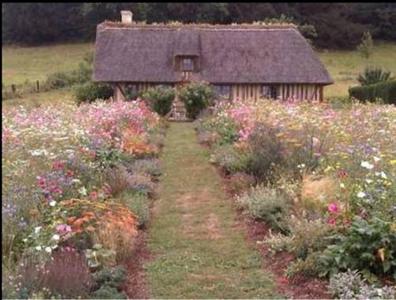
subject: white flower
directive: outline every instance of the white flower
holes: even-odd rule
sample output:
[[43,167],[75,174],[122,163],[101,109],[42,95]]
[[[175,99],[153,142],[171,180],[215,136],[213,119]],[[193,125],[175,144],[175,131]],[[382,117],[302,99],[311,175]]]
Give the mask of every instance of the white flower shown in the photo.
[[366,179],[366,182],[370,184],[371,183],[374,181],[370,179]]
[[381,161],[380,160],[380,158],[375,156],[373,158],[375,162]]
[[367,195],[363,192],[359,192],[357,195],[357,197],[362,198],[363,198]]
[[53,207],[55,206],[57,202],[53,200],[48,204]]
[[53,235],[52,239],[57,240],[61,239],[59,238],[61,237],[57,234]]
[[36,227],[35,227],[34,231],[35,233],[39,233],[42,227],[40,226]]
[[38,251],[40,251],[42,249],[41,246],[37,246],[34,248]]
[[46,252],[51,253],[52,251],[51,247],[46,247],[45,250]]
[[361,164],[361,166],[365,168],[370,170],[371,169],[374,167],[373,165],[366,161],[362,161]]
[[78,191],[82,196],[86,196],[87,195],[87,191],[85,187],[81,187]]
[[382,171],[381,172],[381,177],[385,179],[387,179],[387,175]]
[[340,183],[340,187],[344,189],[345,188],[345,184],[344,183]]

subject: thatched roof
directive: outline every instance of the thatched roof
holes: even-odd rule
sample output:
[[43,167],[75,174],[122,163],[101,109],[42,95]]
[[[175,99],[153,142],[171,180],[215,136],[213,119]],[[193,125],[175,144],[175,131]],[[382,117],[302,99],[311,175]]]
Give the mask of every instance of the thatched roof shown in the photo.
[[176,82],[181,80],[181,75],[174,67],[174,57],[178,55],[196,55],[200,57],[200,68],[199,73],[194,74],[194,78],[208,81],[212,83],[306,83],[329,84],[333,82],[328,73],[306,40],[298,31],[295,26],[254,24],[250,25],[218,25],[176,24],[166,25],[162,24],[152,25],[136,24],[128,25],[117,23],[105,22],[97,26],[96,47],[94,70],[94,80],[108,82]]

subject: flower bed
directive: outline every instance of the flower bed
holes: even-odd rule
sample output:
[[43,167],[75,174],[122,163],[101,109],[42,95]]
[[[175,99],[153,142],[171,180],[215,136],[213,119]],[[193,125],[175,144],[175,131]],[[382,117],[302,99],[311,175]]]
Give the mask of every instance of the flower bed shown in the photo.
[[[2,199],[3,230],[2,235],[3,265],[3,292],[9,297],[21,298],[34,296],[48,298],[52,296],[69,297],[87,297],[91,295],[116,298],[124,296],[118,290],[122,280],[114,285],[114,277],[125,276],[125,272],[120,265],[133,254],[133,243],[139,228],[143,227],[148,217],[149,198],[153,195],[155,178],[160,174],[156,157],[160,149],[163,134],[160,118],[139,101],[127,102],[105,102],[99,101],[92,104],[84,104],[78,107],[70,105],[54,106],[33,109],[29,111],[22,107],[14,108],[3,111],[2,137]],[[109,276],[102,282],[94,279],[104,272]],[[65,263],[69,257],[79,256],[72,264]],[[77,283],[71,279],[75,276],[87,279]],[[77,272],[70,277],[61,274]]]
[[237,203],[255,219],[263,220],[272,227],[274,232],[265,241],[274,252],[287,251],[295,255],[295,261],[287,268],[287,275],[303,274],[309,276],[330,276],[350,269],[359,271],[368,280],[378,285],[394,282],[396,277],[396,138],[396,108],[390,105],[354,104],[349,108],[333,109],[329,104],[289,103],[261,100],[256,102],[239,102],[217,105],[212,116],[200,122],[197,128],[201,141],[210,145],[213,151],[212,160],[220,166],[233,184],[243,186],[241,172],[255,178],[255,187],[236,196]]

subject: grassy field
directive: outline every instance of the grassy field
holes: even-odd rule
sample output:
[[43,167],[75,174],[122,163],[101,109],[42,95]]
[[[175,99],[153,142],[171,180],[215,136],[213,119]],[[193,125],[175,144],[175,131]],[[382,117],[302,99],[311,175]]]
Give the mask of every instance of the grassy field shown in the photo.
[[55,104],[62,103],[73,103],[74,101],[73,93],[71,88],[67,88],[65,89],[61,89],[53,90],[46,92],[38,93],[34,93],[25,95],[20,98],[9,99],[2,101],[2,106],[5,108],[13,106],[17,106],[22,105],[29,108],[38,107],[42,105],[45,105],[53,103]]
[[356,78],[360,72],[362,72],[367,65],[380,66],[390,71],[396,76],[396,43],[379,43],[378,41],[375,45],[373,56],[368,59],[363,58],[357,51],[324,51],[318,52],[320,58],[326,67],[335,82],[336,83],[325,88],[325,97],[342,96],[348,96],[348,87],[359,84],[357,83]]
[[59,71],[69,71],[75,69],[82,60],[85,54],[93,50],[93,44],[89,43],[78,43],[76,44],[63,44],[47,46],[31,47],[16,47],[10,46],[6,47],[2,47],[2,81],[4,85],[17,84],[23,83],[27,80],[31,81],[40,80],[45,80],[47,75]]
[[[44,80],[48,74],[60,71],[67,71],[75,69],[82,60],[86,53],[93,50],[93,44],[87,43],[82,43],[78,44],[65,44],[49,46],[31,47],[2,47],[2,68],[3,84],[8,85],[12,83],[20,84],[27,80],[33,81],[36,80]],[[319,51],[318,53],[321,60],[327,68],[336,83],[325,88],[325,97],[342,96],[348,96],[348,87],[357,84],[356,77],[367,65],[372,65],[381,66],[391,71],[396,74],[396,43],[381,43],[377,42],[375,47],[373,56],[367,60],[360,56],[357,51]],[[29,97],[25,97],[22,99],[36,99],[36,102],[46,102],[47,93],[42,93]],[[49,93],[51,97],[55,93]]]

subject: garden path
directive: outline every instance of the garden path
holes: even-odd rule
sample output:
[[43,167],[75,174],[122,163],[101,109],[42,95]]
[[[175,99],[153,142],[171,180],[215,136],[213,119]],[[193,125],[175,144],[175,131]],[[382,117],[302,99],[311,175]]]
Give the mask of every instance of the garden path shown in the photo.
[[221,180],[214,167],[209,164],[208,151],[198,144],[192,123],[171,123],[161,158],[163,172],[159,193],[160,197],[154,204],[152,223],[148,235],[148,247],[154,258],[145,265],[151,297],[158,298],[262,298],[277,297],[270,272],[264,272],[259,252],[246,241],[241,225],[236,222],[236,213],[226,195]]

